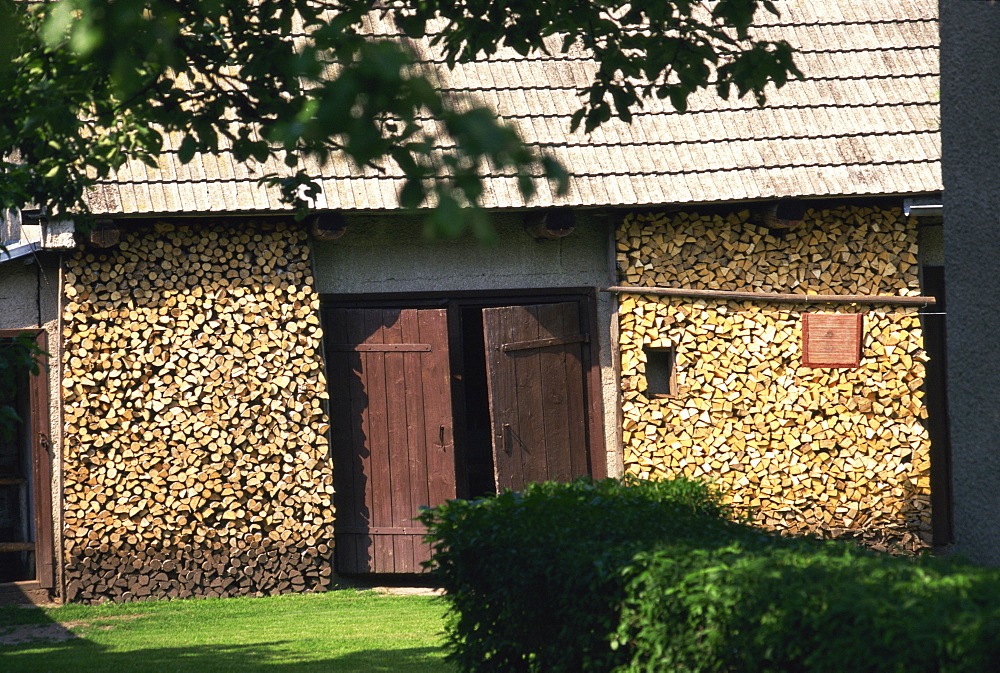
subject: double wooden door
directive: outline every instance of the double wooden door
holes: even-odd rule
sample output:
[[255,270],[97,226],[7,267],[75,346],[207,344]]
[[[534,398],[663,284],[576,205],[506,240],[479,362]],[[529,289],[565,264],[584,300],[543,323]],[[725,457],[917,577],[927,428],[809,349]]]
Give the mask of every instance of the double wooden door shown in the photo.
[[[588,336],[578,301],[481,308],[482,334],[450,330],[448,308],[333,308],[325,313],[336,497],[336,561],[340,573],[418,573],[430,555],[423,528],[412,519],[422,506],[434,506],[459,495],[463,460],[473,449],[456,444],[455,398],[452,384],[485,386],[488,406],[494,489],[516,489],[534,481],[563,480],[590,473],[587,391]],[[486,371],[481,375],[454,376],[454,350],[483,349]]]

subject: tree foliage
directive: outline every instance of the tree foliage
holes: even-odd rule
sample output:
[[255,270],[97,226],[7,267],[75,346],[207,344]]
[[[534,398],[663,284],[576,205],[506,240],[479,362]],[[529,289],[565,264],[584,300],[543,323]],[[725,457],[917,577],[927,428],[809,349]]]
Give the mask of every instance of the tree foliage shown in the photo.
[[[756,38],[752,21],[758,10],[777,13],[770,0],[593,0],[145,0],[64,0],[48,3],[0,0],[0,61],[0,207],[44,205],[54,212],[85,213],[85,190],[130,159],[155,165],[167,133],[179,134],[179,159],[227,149],[239,160],[280,159],[289,171],[264,177],[281,186],[284,199],[302,209],[319,188],[303,165],[307,157],[322,162],[339,152],[359,166],[396,162],[407,178],[399,197],[406,208],[433,206],[431,224],[438,233],[455,234],[470,226],[484,227],[478,208],[486,169],[514,172],[523,195],[530,198],[540,178],[566,189],[568,170],[539,148],[530,146],[490,110],[436,89],[434,73],[416,59],[414,39],[427,38],[446,54],[447,65],[488,58],[503,46],[521,53],[584,50],[598,63],[593,81],[582,92],[572,126],[590,131],[613,117],[627,121],[649,96],[665,99],[681,111],[694,91],[713,86],[721,96],[753,94],[762,104],[768,84],[780,86],[798,73],[788,44]],[[366,28],[366,15],[389,14],[404,34],[396,39],[376,39]]]
[[8,442],[12,440],[18,425],[22,422],[18,413],[18,391],[23,389],[23,380],[29,375],[43,375],[41,359],[45,354],[37,345],[33,337],[26,333],[11,337],[0,338],[0,441]]

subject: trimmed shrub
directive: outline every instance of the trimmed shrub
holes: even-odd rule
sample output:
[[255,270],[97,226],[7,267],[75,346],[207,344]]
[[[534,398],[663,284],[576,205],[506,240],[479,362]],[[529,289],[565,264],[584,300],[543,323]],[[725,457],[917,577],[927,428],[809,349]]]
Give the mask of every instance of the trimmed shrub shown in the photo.
[[422,513],[419,519],[427,525],[434,553],[432,574],[445,589],[450,608],[446,630],[451,660],[467,673],[563,672],[606,671],[625,661],[626,652],[612,650],[609,642],[617,627],[624,586],[621,570],[638,552],[668,541],[689,540],[694,547],[709,548],[730,544],[734,539],[755,539],[766,534],[727,520],[732,514],[712,487],[697,481],[579,480],[566,484],[547,483],[533,484],[520,493],[506,492],[495,497],[473,501],[452,501]]
[[1000,572],[950,560],[896,557],[865,552],[843,543],[774,538],[717,549],[692,549],[669,545],[654,552],[640,554],[628,572],[630,578],[616,646],[629,652],[631,661],[617,670],[630,673],[664,671],[683,673],[981,673],[1000,670]]

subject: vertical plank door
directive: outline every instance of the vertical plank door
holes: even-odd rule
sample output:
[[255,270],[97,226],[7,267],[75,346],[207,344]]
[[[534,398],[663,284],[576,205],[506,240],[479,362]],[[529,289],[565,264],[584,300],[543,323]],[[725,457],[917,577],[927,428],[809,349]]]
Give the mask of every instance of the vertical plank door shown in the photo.
[[496,487],[499,491],[506,489],[516,490],[531,482],[550,480],[561,481],[588,474],[588,448],[584,354],[588,335],[582,331],[578,302],[556,303],[483,309]]
[[433,506],[456,496],[446,311],[442,309],[331,309],[327,314],[327,350],[331,404],[331,435],[336,495],[335,554],[339,573],[421,573],[421,562],[430,559],[430,547],[422,540],[426,530],[413,520],[421,506]]

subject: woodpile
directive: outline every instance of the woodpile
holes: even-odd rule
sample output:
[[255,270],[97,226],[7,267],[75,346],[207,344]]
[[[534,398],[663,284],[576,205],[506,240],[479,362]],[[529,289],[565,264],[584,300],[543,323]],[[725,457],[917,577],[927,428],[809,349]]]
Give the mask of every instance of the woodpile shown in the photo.
[[306,233],[285,225],[246,224],[235,227],[159,223],[147,229],[123,231],[119,246],[100,254],[81,249],[69,263],[64,285],[64,548],[66,599],[87,602],[169,596],[225,596],[325,589],[332,575],[332,467],[329,461],[318,298],[314,290]]
[[[914,550],[930,543],[929,449],[922,389],[926,360],[916,308],[891,305],[815,305],[631,295],[622,295],[619,310],[623,385],[625,468],[640,477],[688,476],[715,480],[737,506],[756,510],[767,526],[793,532],[854,537],[878,547]],[[696,214],[641,214],[628,217],[618,231],[617,258],[622,285],[812,294],[919,295],[915,224],[894,210],[843,207],[835,210],[809,211],[803,224],[779,237],[748,221],[748,213],[700,216]],[[857,368],[803,367],[801,317],[804,312],[863,312],[864,330],[861,365]],[[674,348],[676,394],[668,397],[646,396],[646,349]]]

